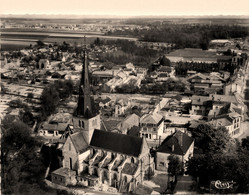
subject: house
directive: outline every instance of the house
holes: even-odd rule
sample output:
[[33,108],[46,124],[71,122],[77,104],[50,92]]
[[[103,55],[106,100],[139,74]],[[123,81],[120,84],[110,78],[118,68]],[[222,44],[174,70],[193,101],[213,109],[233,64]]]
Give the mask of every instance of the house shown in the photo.
[[102,71],[95,71],[93,72],[91,77],[92,79],[92,84],[95,85],[96,85],[108,82],[109,80],[114,79],[112,78],[116,75],[114,75],[114,71],[110,70],[106,70]]
[[193,75],[188,78],[187,79],[188,82],[191,83],[191,88],[195,93],[206,94],[210,94],[210,89],[212,89],[213,93],[221,92],[225,81],[224,79],[217,75],[205,75],[201,73],[196,73],[198,74]]
[[50,64],[48,59],[40,59],[37,65],[38,65],[37,68],[40,69],[47,69],[47,68],[49,65]]
[[224,107],[212,110],[210,110],[208,117],[209,123],[218,128],[218,127],[223,126],[227,129],[231,137],[236,137],[242,133],[241,128],[240,130],[242,118],[241,111],[241,109],[237,107],[234,103],[227,103]]
[[145,115],[141,117],[140,122],[140,137],[144,137],[148,140],[146,141],[160,141],[163,133],[164,127],[164,121],[163,117],[159,114],[154,112],[155,113],[149,114],[145,114]]
[[143,79],[144,79],[147,73],[147,69],[145,68],[136,68],[136,73],[138,78],[139,77]]
[[127,131],[133,127],[135,126],[138,127],[140,122],[140,117],[137,115],[133,113],[133,114],[130,115],[125,118],[124,120],[117,124],[117,128],[120,129],[118,130],[124,134],[127,134]]
[[167,73],[165,74],[169,77],[175,77],[175,68],[174,67],[166,66],[161,66],[157,71],[159,75],[163,73]]
[[58,184],[64,186],[66,186],[73,183],[72,179],[73,180],[75,180],[76,174],[76,172],[71,170],[70,169],[61,167],[62,168],[60,168],[56,170],[51,173],[51,179],[53,183]]
[[68,127],[68,126],[72,125],[72,117],[70,114],[64,113],[56,113],[58,114],[51,115],[48,119],[48,120],[42,123],[39,128],[38,133],[41,136],[55,138],[59,138],[64,134]]
[[172,135],[168,136],[159,147],[156,151],[156,169],[162,171],[166,171],[167,173],[168,165],[168,157],[171,155],[177,156],[182,163],[183,167],[185,163],[189,158],[193,157],[194,145],[194,139],[186,134],[187,133],[182,133],[181,131],[177,131]]
[[104,98],[106,99],[100,99],[98,100],[99,104],[100,109],[101,108],[104,108],[110,106],[111,102],[112,102],[110,98],[108,97]]
[[224,90],[224,95],[231,95],[235,93],[237,93],[241,95],[243,95],[244,89],[244,79],[239,77],[236,77],[235,79],[230,82],[226,84],[225,83]]
[[209,107],[210,102],[212,99],[211,97],[203,96],[198,96],[194,95],[190,98],[191,100],[191,110],[189,111],[191,115],[198,115],[205,116],[207,114]]
[[199,72],[204,72],[211,71],[215,70],[218,71],[224,68],[227,64],[231,64],[232,60],[232,56],[217,55],[217,52],[213,50],[206,50],[191,48],[184,48],[186,49],[182,49],[176,50],[170,53],[165,55],[170,61],[173,64],[178,68],[179,68],[186,71],[191,70]]
[[115,110],[114,115],[116,117],[120,116],[125,114],[125,112],[130,106],[130,100],[127,98],[123,98],[121,99],[117,99],[114,105]]
[[172,99],[169,99],[166,105],[162,108],[162,112],[164,113],[164,116],[168,116],[166,117],[173,115],[178,115],[182,113],[181,111],[183,108],[182,104],[181,106],[181,101],[175,98],[170,98]]
[[198,73],[196,71],[192,71],[188,70],[187,73],[187,75],[188,77],[194,75]]
[[123,70],[120,70],[116,75],[116,76],[107,82],[105,83],[106,87],[106,88],[110,88],[110,91],[114,91],[116,86],[120,86],[126,81],[128,77]]
[[224,39],[213,39],[215,40],[211,40],[210,45],[214,47],[225,47],[231,45],[231,41]]
[[243,101],[243,99],[238,93],[234,93],[234,95],[219,95],[215,94],[211,95],[211,93],[209,96],[212,100],[212,110],[217,109],[219,109],[223,107],[229,103],[234,103],[241,111],[242,121],[244,121],[246,116],[247,108]]

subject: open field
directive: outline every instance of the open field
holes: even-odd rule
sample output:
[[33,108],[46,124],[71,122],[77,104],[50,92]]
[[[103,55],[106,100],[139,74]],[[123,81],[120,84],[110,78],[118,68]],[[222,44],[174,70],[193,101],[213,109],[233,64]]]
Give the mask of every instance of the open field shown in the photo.
[[53,31],[54,32],[48,31],[3,31],[5,32],[1,32],[1,50],[6,51],[6,50],[10,50],[21,49],[30,45],[31,44],[35,44],[36,41],[40,40],[46,43],[52,43],[56,42],[60,43],[61,42],[74,43],[78,44],[79,43],[83,43],[83,38],[85,35],[87,44],[89,44],[93,42],[97,37],[101,39],[120,39],[132,40],[134,41],[138,39],[134,38],[125,37],[111,36],[105,36],[100,34],[88,33],[79,33],[81,32],[73,33],[69,32]]

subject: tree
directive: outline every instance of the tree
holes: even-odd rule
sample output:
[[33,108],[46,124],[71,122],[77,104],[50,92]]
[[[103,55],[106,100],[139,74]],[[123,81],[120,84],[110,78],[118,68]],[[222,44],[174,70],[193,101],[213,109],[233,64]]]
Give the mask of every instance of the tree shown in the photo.
[[195,140],[195,144],[198,148],[202,149],[204,153],[210,152],[214,152],[218,151],[225,150],[228,145],[229,144],[231,139],[225,127],[222,127],[216,128],[213,126],[209,124],[200,124],[197,128],[191,131],[192,135]]
[[104,43],[103,42],[103,41],[100,40],[99,37],[97,37],[94,42],[94,44],[98,46]]
[[249,152],[248,150],[240,148],[237,152],[232,154],[227,153],[221,154],[222,153],[211,154],[213,155],[207,154],[197,155],[189,160],[186,165],[187,165],[187,171],[186,173],[199,178],[199,185],[209,187],[211,181],[219,180],[228,181],[232,181],[236,182],[236,184],[230,193],[248,193],[249,191],[248,187],[249,175],[249,165],[248,167],[249,160],[248,158]]
[[6,89],[3,83],[1,83],[1,87],[0,94],[4,94],[8,91],[7,88]]
[[9,106],[15,108],[28,108],[26,107],[28,106],[19,99],[15,99],[17,100],[12,100],[9,102]]
[[33,125],[34,123],[34,118],[32,113],[28,110],[26,110],[22,115],[22,120],[25,124],[29,125]]
[[182,164],[179,158],[180,157],[178,157],[174,155],[170,155],[169,157],[168,155],[168,162],[169,160],[168,167],[168,173],[173,176],[176,176],[182,172]]
[[2,190],[1,188],[3,194],[45,194],[49,189],[45,185],[43,179],[46,167],[42,164],[42,160],[37,154],[37,150],[41,144],[36,138],[31,136],[31,131],[29,127],[21,121],[11,116],[6,115],[2,122],[1,127],[2,131],[1,144],[1,180]]
[[48,116],[53,113],[54,113],[58,105],[59,100],[60,100],[58,91],[57,90],[54,85],[50,85],[44,89],[41,96],[42,110],[43,116]]
[[129,84],[124,84],[121,86],[116,86],[115,89],[117,92],[118,93],[137,93],[138,91],[138,87],[135,85],[131,83],[127,83]]
[[31,101],[34,97],[34,94],[32,93],[28,93],[27,95],[27,99],[28,99],[30,103]]
[[199,185],[209,187],[211,181],[218,180],[233,181],[237,183],[229,193],[248,193],[249,191],[248,187],[249,175],[249,161],[248,157],[249,153],[248,142],[249,138],[243,139],[241,143],[233,141],[227,134],[226,128],[218,128],[216,129],[211,126],[207,125],[203,125],[196,128],[192,133],[196,141],[196,146],[205,152],[202,154],[197,154],[192,158],[187,161],[186,165],[187,169],[186,173],[191,175],[199,179]]
[[39,39],[36,43],[37,45],[41,47],[45,45],[44,42],[43,42],[40,40]]
[[10,116],[6,115],[7,116],[3,119],[1,129],[2,127],[2,145],[1,149],[2,161],[3,168],[2,169],[3,190],[13,190],[11,185],[16,185],[17,182],[20,175],[17,173],[20,172],[20,166],[19,168],[20,163],[18,163],[14,160],[23,161],[22,155],[21,155],[23,151],[30,147],[34,143],[32,138],[30,135],[30,130],[28,126],[20,121]]
[[55,112],[60,100],[64,100],[70,96],[73,92],[74,85],[73,84],[72,80],[66,80],[64,81],[55,81],[55,83],[48,85],[43,91],[41,96],[42,110],[42,117],[43,119]]
[[247,137],[242,139],[241,147],[246,149],[249,150],[249,136],[247,136]]

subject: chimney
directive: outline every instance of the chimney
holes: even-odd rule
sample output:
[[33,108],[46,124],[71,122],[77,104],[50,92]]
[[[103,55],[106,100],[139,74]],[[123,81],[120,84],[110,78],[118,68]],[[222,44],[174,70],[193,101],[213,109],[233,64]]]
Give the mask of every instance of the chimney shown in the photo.
[[178,142],[181,147],[183,146],[183,133],[181,132],[180,131],[177,137],[178,141]]

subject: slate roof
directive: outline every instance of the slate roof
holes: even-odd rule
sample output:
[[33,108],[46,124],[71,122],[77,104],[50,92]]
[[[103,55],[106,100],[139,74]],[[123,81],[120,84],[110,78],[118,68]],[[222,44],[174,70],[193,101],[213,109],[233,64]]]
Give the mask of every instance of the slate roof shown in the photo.
[[100,148],[111,151],[124,154],[126,155],[138,157],[140,155],[142,146],[143,144],[143,139],[141,138],[127,135],[115,133],[104,131],[98,130],[94,130],[94,131],[90,144],[90,146]]
[[232,125],[232,120],[227,116],[228,117],[218,118],[213,120],[209,122],[211,124],[217,127],[220,126],[228,126]]
[[122,173],[130,175],[134,175],[137,170],[138,166],[137,164],[131,163],[126,163],[123,168],[122,171]]
[[236,97],[235,95],[230,95],[232,96],[226,95],[222,95],[214,94],[210,96],[213,98],[213,101],[218,102],[226,102],[239,103],[239,102]]
[[160,114],[154,113],[152,114],[147,114],[142,117],[141,118],[140,124],[141,123],[145,123],[149,124],[147,123],[152,124],[157,124],[161,122],[163,118]]
[[140,128],[136,126],[131,127],[127,132],[127,135],[139,137]]
[[72,134],[68,137],[70,137],[77,152],[81,154],[82,153],[88,148],[88,146],[87,141],[86,141],[82,132],[79,132]]
[[92,90],[90,85],[90,81],[88,69],[88,66],[87,55],[85,51],[84,56],[84,61],[82,70],[81,75],[80,85],[79,89],[78,104],[73,114],[74,116],[83,117],[88,119],[93,117],[99,114],[99,110],[93,98],[92,94]]
[[71,175],[75,175],[77,173],[75,171],[68,169],[70,168],[66,168],[60,167],[62,168],[57,169],[51,173],[56,174],[64,177],[68,177],[71,173]]
[[122,131],[128,129],[126,128],[130,128],[134,126],[139,125],[138,122],[139,124],[140,117],[136,114],[134,113],[126,117],[123,121],[119,122],[117,126],[120,128],[118,129]]
[[101,99],[98,101],[104,104],[106,104],[106,103],[111,101],[112,100],[108,97],[105,99]]
[[106,120],[102,120],[102,124],[101,125],[103,126],[102,129],[108,131],[116,130],[118,129],[117,126],[121,121],[120,119],[114,120],[116,119],[110,119]]
[[212,99],[210,97],[202,96],[198,96],[194,95],[191,97],[192,101],[192,105],[205,105],[207,102],[208,101]]
[[[157,150],[157,152],[166,153],[172,154],[183,155],[186,153],[193,142],[195,140],[191,137],[190,137],[186,134],[179,131],[177,131],[172,135],[167,137],[159,147]],[[182,135],[182,143],[181,145],[180,141]],[[175,147],[174,148],[174,149],[171,148]]]
[[208,76],[205,75],[201,73],[197,73],[197,74],[192,75],[188,78],[186,79],[189,80],[196,78],[194,77],[199,77],[200,79],[204,79],[204,80],[208,79]]
[[235,104],[231,102],[232,103],[229,103],[220,109],[219,110],[218,115],[226,114],[234,112],[237,112],[239,114],[243,113],[240,111],[242,110],[238,108]]
[[68,125],[69,124],[63,123],[54,124],[44,123],[42,126],[42,127],[44,130],[53,131],[65,131]]

